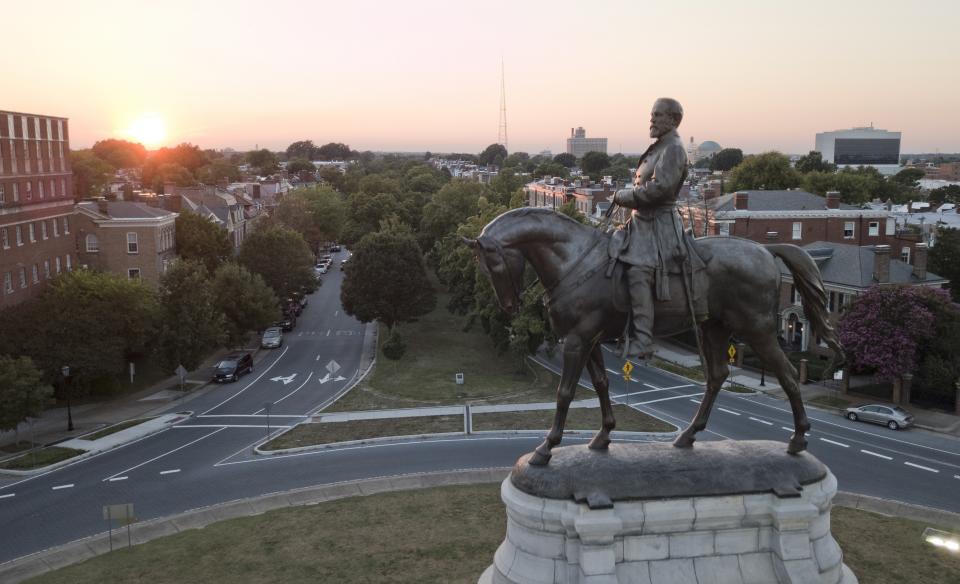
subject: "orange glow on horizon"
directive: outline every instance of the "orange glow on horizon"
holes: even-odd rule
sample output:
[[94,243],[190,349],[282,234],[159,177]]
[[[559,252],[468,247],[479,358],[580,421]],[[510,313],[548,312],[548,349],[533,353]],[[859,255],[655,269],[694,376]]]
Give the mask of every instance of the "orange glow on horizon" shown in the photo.
[[128,127],[124,133],[133,140],[142,144],[149,149],[158,148],[166,137],[166,126],[163,119],[159,114],[153,113],[145,113],[134,120]]

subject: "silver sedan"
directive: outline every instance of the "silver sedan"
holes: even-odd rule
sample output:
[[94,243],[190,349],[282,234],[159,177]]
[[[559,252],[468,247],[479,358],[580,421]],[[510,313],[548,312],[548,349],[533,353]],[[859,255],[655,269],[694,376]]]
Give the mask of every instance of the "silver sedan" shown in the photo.
[[904,429],[913,425],[914,419],[913,415],[898,406],[892,406],[877,404],[870,404],[857,407],[851,407],[846,409],[845,417],[853,421],[861,421],[877,423],[884,425],[893,430]]

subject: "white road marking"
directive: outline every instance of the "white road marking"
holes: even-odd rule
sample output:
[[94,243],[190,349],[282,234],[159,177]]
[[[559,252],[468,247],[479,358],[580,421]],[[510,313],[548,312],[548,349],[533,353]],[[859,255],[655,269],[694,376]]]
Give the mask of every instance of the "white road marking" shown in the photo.
[[303,336],[303,333],[301,332],[296,336],[301,337]]
[[307,377],[301,385],[291,392],[279,399],[272,403],[276,405],[298,392],[301,389],[307,384],[314,373],[311,371]]
[[125,474],[133,470],[141,467],[154,461],[185,448],[217,433],[226,428],[220,427],[212,432],[169,451],[129,468],[114,474],[102,481],[105,482],[114,477]]
[[334,316],[338,316],[339,312],[339,310],[336,310],[334,314]]
[[863,453],[876,457],[887,460],[892,460],[892,457],[884,455],[863,449],[859,450]]
[[[198,425],[182,426],[176,428],[218,428],[222,429],[233,428],[266,428],[266,425],[258,425],[250,424],[252,425],[229,424],[196,424]],[[289,425],[280,425],[270,424],[269,428],[289,428]]]
[[654,390],[665,390],[669,388],[663,388],[644,382],[643,385],[650,388]]
[[[672,390],[679,389],[687,387],[695,387],[695,385],[693,384],[682,384],[684,385],[670,386],[672,387],[660,388],[661,389],[668,390]],[[653,387],[655,386],[651,386],[649,387]]]
[[109,482],[114,482],[126,480],[128,479],[128,476],[121,476],[117,477],[109,478]]
[[[331,329],[328,329],[327,334],[326,332],[326,336],[330,336],[331,333]],[[319,361],[319,357],[318,355],[318,359]]]
[[[266,415],[264,414],[253,413],[255,414],[227,414],[205,415],[196,416],[198,418],[235,418],[258,417],[266,417]],[[287,415],[271,414],[270,418],[307,418],[307,415]]]
[[168,470],[160,471],[159,474],[161,475],[165,475],[177,473],[181,472],[181,469],[170,469],[172,470]]
[[58,490],[71,488],[75,487],[73,483],[69,483],[71,484],[67,484],[55,486],[51,487],[51,490]]
[[742,415],[741,414],[741,413],[727,409],[722,407],[718,407],[718,410],[726,413],[738,416]]
[[289,346],[286,346],[283,351],[272,364],[267,367],[259,376],[242,389],[214,406],[203,412],[201,415],[207,414],[212,411],[228,402],[247,390],[269,372],[270,369],[280,361],[289,349]]
[[[3,499],[15,497],[15,493],[10,493],[8,494],[0,495],[0,499]],[[959,478],[960,478],[960,477],[956,477]]]
[[773,423],[768,421],[756,418],[751,416],[749,419],[756,422],[771,426],[773,425]]
[[659,389],[652,390],[645,390],[634,392],[627,393],[623,394],[611,394],[617,398],[622,398],[632,396],[663,391],[665,390]]
[[849,448],[849,446],[850,445],[824,438],[821,437],[820,440],[828,443],[846,448]]
[[795,431],[794,430],[794,428],[783,426],[781,426],[781,429],[791,432]]
[[665,401],[686,398],[695,397],[705,395],[702,392],[698,393],[685,395],[681,395],[642,402],[638,402],[633,404],[627,404],[633,406],[650,404]]
[[320,360],[320,355],[318,354],[315,360],[318,361]]
[[939,473],[939,470],[932,468],[916,464],[909,462],[904,462],[905,465],[909,466],[923,470],[935,473]]
[[691,399],[689,401],[697,404],[701,404],[701,400]]
[[954,478],[960,480],[960,475],[954,475]]

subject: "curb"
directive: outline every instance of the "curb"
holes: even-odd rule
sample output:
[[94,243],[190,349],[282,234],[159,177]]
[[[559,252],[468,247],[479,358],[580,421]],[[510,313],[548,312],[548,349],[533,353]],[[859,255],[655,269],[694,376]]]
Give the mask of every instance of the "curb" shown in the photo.
[[[316,504],[351,497],[443,486],[494,483],[501,482],[511,472],[512,467],[485,468],[396,475],[335,483],[263,495],[190,510],[174,515],[132,524],[130,528],[131,541],[135,546],[162,537],[193,529],[199,529],[223,520],[262,514],[275,509]],[[14,584],[50,571],[80,562],[109,552],[109,533],[104,532],[0,564],[0,580]],[[932,523],[953,529],[960,529],[960,514],[921,506],[841,491],[834,498],[833,505]]]

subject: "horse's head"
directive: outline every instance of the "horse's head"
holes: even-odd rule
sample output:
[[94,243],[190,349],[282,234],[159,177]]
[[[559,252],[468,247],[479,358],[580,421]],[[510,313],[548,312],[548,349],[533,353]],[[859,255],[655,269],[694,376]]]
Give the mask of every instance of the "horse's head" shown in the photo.
[[481,235],[478,239],[461,238],[463,242],[472,248],[477,258],[481,269],[489,277],[501,308],[511,316],[515,315],[520,311],[524,265],[524,258],[519,251],[503,247],[498,240]]

